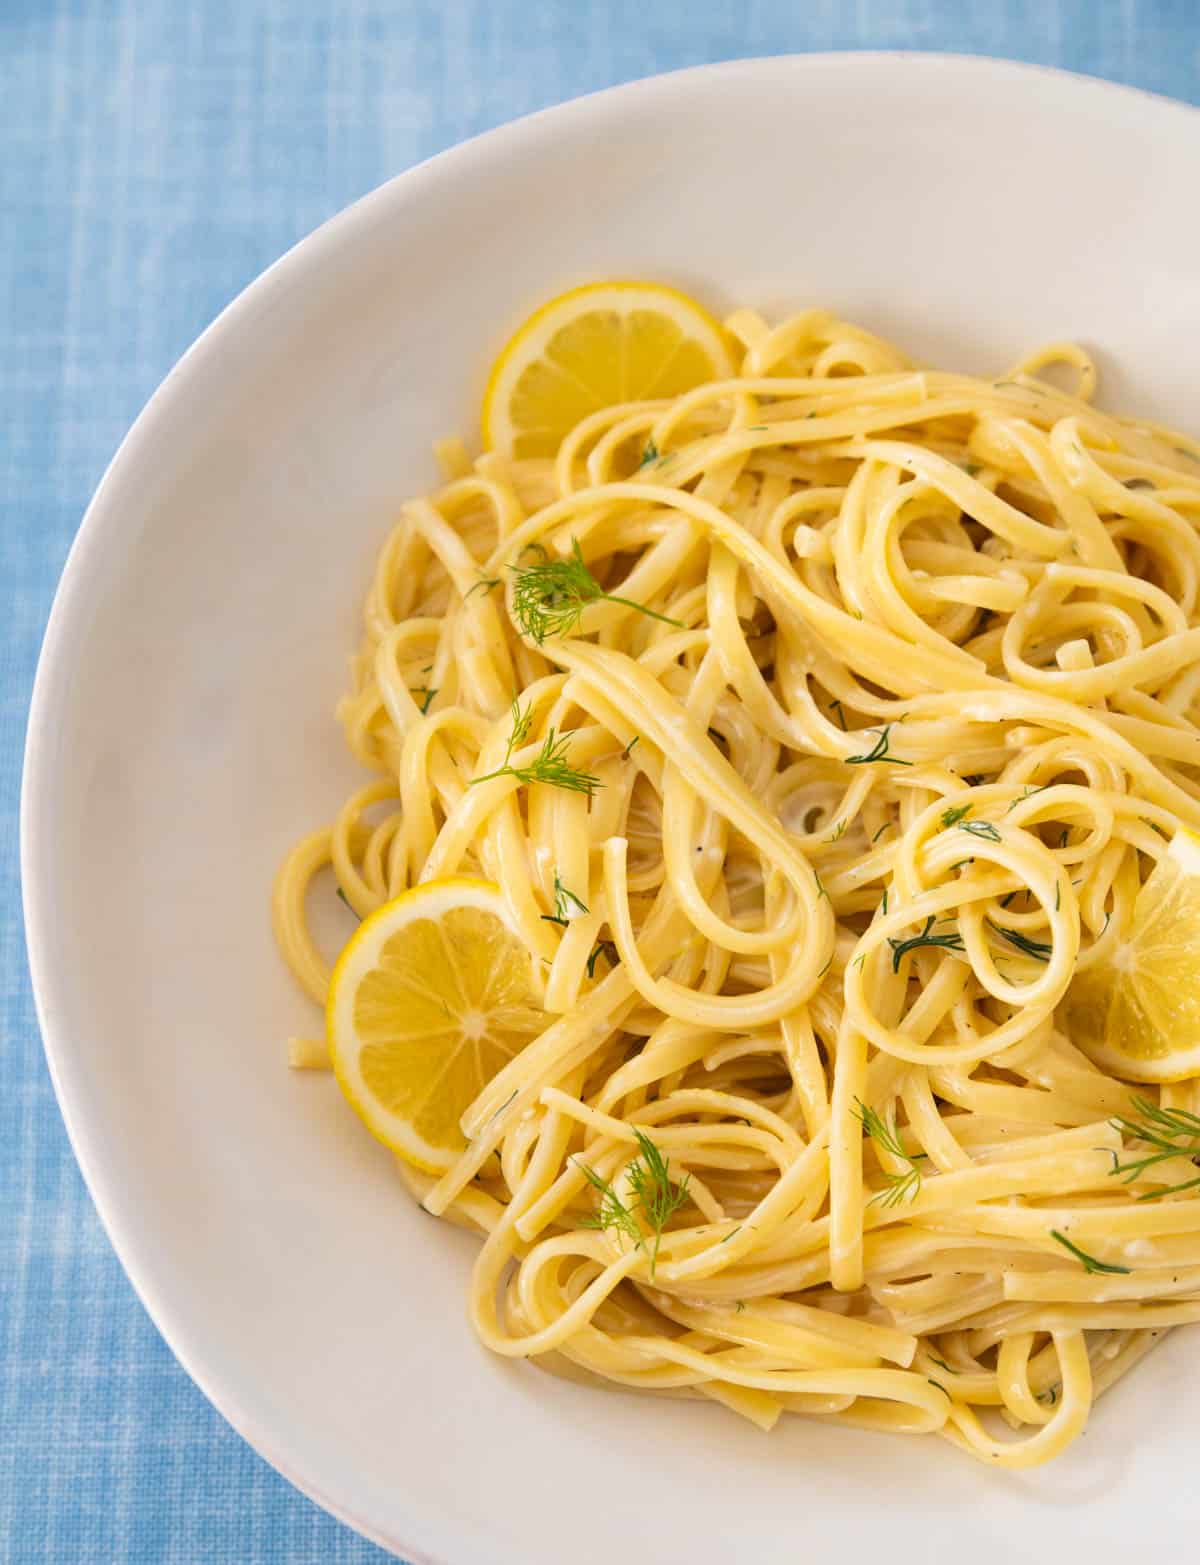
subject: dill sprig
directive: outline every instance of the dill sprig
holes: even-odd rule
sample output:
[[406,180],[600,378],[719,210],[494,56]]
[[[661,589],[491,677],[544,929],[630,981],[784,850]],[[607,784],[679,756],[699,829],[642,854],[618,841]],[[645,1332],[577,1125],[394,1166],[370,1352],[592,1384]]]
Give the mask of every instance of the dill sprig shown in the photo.
[[[584,1217],[580,1226],[601,1230],[610,1229],[624,1234],[649,1256],[649,1275],[653,1281],[662,1236],[667,1222],[688,1201],[689,1174],[677,1183],[671,1180],[668,1162],[654,1142],[636,1126],[634,1132],[640,1154],[628,1165],[627,1180],[635,1198],[630,1206],[625,1204],[610,1181],[606,1180],[578,1158],[574,1160],[591,1185],[602,1195],[597,1213]],[[651,1228],[653,1245],[649,1251],[639,1217]]]
[[555,909],[554,915],[541,915],[542,921],[547,921],[566,927],[575,911],[587,914],[590,909],[577,895],[564,885],[556,869],[553,882]]
[[515,699],[512,705],[512,728],[507,744],[504,764],[492,772],[470,780],[469,786],[509,774],[524,784],[542,783],[569,791],[584,792],[590,798],[600,785],[600,780],[585,770],[571,766],[567,758],[570,735],[557,735],[554,727],[549,728],[539,753],[527,766],[515,767],[510,764],[513,752],[528,737],[532,721],[532,707],[521,708]]
[[438,687],[411,687],[410,692],[414,697],[423,696],[423,700],[419,703],[419,709],[422,715],[427,715],[432,701],[438,692]]
[[985,840],[997,842],[1002,841],[1000,832],[992,823],[984,821],[976,821],[960,820],[956,823],[958,829]]
[[1055,784],[1051,782],[1036,786],[1030,785],[1025,787],[1024,792],[1010,802],[1005,813],[1010,813],[1019,804],[1039,792],[1044,791]]
[[610,940],[597,940],[587,960],[586,967],[588,979],[594,979],[596,963],[603,954],[611,967],[617,966],[619,962],[619,956],[615,943]]
[[894,1123],[890,1124],[876,1111],[856,1098],[856,1115],[868,1137],[898,1160],[907,1165],[907,1171],[900,1173],[884,1173],[886,1187],[873,1195],[867,1205],[880,1202],[888,1208],[917,1197],[922,1183],[922,1174],[917,1162],[925,1158],[926,1154],[910,1154],[903,1147]]
[[[1125,1184],[1131,1183],[1158,1164],[1176,1158],[1185,1158],[1200,1168],[1200,1116],[1183,1109],[1163,1107],[1140,1095],[1132,1100],[1137,1116],[1118,1116],[1109,1122],[1123,1137],[1146,1144],[1155,1151],[1123,1163],[1114,1151],[1112,1175],[1121,1175]],[[1174,1192],[1200,1187],[1199,1177],[1138,1196],[1139,1200],[1153,1200]]]
[[639,1247],[644,1248],[644,1235],[635,1215],[624,1203],[610,1181],[606,1180],[581,1159],[575,1158],[575,1163],[587,1180],[601,1197],[597,1211],[580,1218],[580,1226],[587,1229],[610,1230],[626,1235]]
[[548,637],[566,635],[576,628],[586,605],[601,600],[621,604],[679,629],[680,622],[627,598],[607,592],[593,576],[584,561],[578,540],[572,539],[572,554],[565,559],[551,560],[542,550],[542,557],[527,565],[513,565],[513,611],[520,630],[540,646]]
[[482,591],[485,595],[501,583],[500,578],[493,578],[482,575],[464,595],[464,601],[471,598],[477,592]]
[[1037,941],[1016,930],[991,923],[990,927],[1006,941],[1016,949],[1035,960],[1042,962],[1048,962],[1053,952],[1053,943]]
[[943,828],[947,829],[961,822],[971,811],[973,805],[969,803],[948,809],[941,814],[941,824]]
[[1050,1230],[1050,1237],[1062,1246],[1081,1263],[1088,1274],[1130,1275],[1130,1268],[1101,1261],[1080,1248],[1058,1230]]
[[876,743],[869,752],[844,758],[846,764],[866,764],[885,761],[898,765],[911,766],[913,762],[901,759],[889,753],[890,735],[893,724],[889,724],[878,730]]
[[959,951],[964,949],[962,937],[956,929],[941,935],[931,934],[935,921],[935,915],[930,915],[920,933],[906,940],[893,939],[889,937],[888,942],[893,954],[892,962],[893,972],[898,974],[903,957],[910,951],[923,947],[937,947],[950,950]]

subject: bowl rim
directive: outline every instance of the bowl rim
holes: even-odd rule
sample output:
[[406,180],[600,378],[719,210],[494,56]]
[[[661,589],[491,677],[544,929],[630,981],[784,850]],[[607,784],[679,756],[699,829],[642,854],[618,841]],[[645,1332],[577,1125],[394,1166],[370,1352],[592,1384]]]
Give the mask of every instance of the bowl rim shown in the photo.
[[[55,698],[94,556],[121,541],[120,487],[153,447],[165,416],[197,369],[215,360],[266,303],[368,231],[378,209],[420,200],[426,188],[457,169],[508,157],[540,142],[547,128],[572,120],[603,125],[626,104],[779,72],[909,70],[1006,78],[1015,87],[1033,81],[1126,107],[1194,118],[1200,107],[1142,88],[1056,67],[995,56],[918,50],[861,50],[752,56],[703,64],[643,77],[558,102],[474,135],[402,171],[345,207],[293,244],[228,303],[175,362],[124,436],[95,489],[68,551],[49,613],[31,693],[20,794],[20,873],[27,953],[36,1016],[51,1080],[74,1155],[103,1228],[139,1300],[173,1355],[212,1406],[256,1452],[302,1493],[363,1537],[417,1565],[452,1565],[445,1557],[388,1534],[347,1500],[330,1495],[282,1431],[261,1424],[235,1385],[224,1382],[192,1339],[182,1313],[134,1259],[134,1243],[116,1218],[115,1188],[75,1088],[72,1044],[55,1033],[57,979],[48,957],[55,890],[39,869],[55,824],[41,802],[52,761]],[[405,1515],[423,1510],[418,1493],[405,1494]]]

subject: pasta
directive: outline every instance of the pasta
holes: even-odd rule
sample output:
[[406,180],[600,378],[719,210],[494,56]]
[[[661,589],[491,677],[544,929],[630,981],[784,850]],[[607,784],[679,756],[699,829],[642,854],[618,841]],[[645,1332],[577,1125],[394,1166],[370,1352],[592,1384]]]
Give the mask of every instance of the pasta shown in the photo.
[[[749,310],[730,318],[741,373],[666,400],[617,405],[582,419],[548,460],[442,450],[445,485],[406,505],[379,558],[342,721],[351,750],[373,778],[287,860],[276,891],[276,925],[286,959],[315,1001],[324,1002],[330,971],[306,920],[310,883],[327,866],[360,916],[413,885],[460,873],[495,880],[544,977],[545,1030],[493,1078],[462,1119],[466,1150],[440,1177],[398,1166],[424,1207],[482,1236],[468,1307],[476,1332],[492,1351],[593,1383],[714,1401],[768,1429],[788,1411],[894,1432],[938,1433],[978,1459],[1017,1469],[1053,1458],[1084,1429],[1092,1403],[1173,1327],[1200,1319],[1200,1200],[1187,1190],[1200,1137],[1131,1174],[1126,1145],[1155,1113],[1187,1131],[1199,1105],[1192,1081],[1140,1089],[1099,1068],[1072,1040],[1064,1006],[1074,977],[1115,960],[1139,891],[1180,826],[1200,830],[1200,446],[1180,435],[1096,409],[1094,364],[1073,344],[1044,347],[996,382],[914,367],[889,343],[817,309],[772,326]],[[509,761],[549,754],[566,769],[555,778]],[[296,1064],[320,1063],[320,1044],[295,1044]],[[565,887],[573,917],[552,918]]]

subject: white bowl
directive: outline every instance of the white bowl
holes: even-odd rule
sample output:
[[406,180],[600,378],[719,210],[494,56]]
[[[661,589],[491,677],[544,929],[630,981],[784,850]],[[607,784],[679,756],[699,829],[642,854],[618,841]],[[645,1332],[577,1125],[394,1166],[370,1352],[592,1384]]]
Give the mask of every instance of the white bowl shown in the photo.
[[154,1319],[187,1369],[235,1427],[296,1484],[355,1527],[415,1559],[458,1565],[607,1565],[628,1555],[694,1565],[816,1557],[997,1561],[1086,1552],[1091,1565],[1125,1557],[1153,1525],[1156,1547],[1181,1559],[1197,1518],[1197,1338],[1180,1333],[1102,1403],[1085,1438],[1050,1471],[1020,1478],[983,1470],[938,1440],[888,1439],[794,1419],[768,1438],[715,1408],[600,1394],[485,1355],[467,1330],[463,1302],[473,1242],[420,1215],[329,1079],[288,1075],[283,1040],[317,1024],[275,955],[266,912],[274,867],[296,835],[327,819],[356,775],[332,720],[371,562],[400,499],[434,480],[429,442],[456,429],[471,435],[487,361],[530,305],[575,282],[625,273],[667,279],[722,307],[826,304],[939,363],[999,372],[1026,346],[1067,334],[1100,348],[1109,402],[1194,425],[1196,327],[1200,321],[1200,115],[1179,105],[1062,74],[973,59],[849,55],[742,62],[638,83],[533,116],[406,173],[308,238],[241,296],[174,369],[123,445],[89,509],[56,600],[36,685],[23,798],[23,864],[30,955],[46,1049],[74,1147],[112,1241]]

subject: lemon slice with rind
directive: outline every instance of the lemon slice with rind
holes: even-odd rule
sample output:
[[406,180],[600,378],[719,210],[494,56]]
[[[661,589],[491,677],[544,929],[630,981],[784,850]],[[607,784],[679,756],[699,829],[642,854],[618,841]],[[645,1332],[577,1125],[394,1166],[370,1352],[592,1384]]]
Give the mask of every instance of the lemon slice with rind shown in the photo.
[[456,878],[421,884],[388,903],[365,920],[341,954],[332,977],[327,1006],[327,1032],[333,1068],[343,1092],[373,1134],[403,1158],[430,1173],[448,1169],[466,1146],[458,1121],[489,1080],[548,1024],[536,992],[531,954],[514,931],[499,887],[481,880]]
[[1127,938],[1118,945],[1109,964],[1083,971],[1072,983],[1064,1003],[1064,1019],[1069,1037],[1107,1072],[1123,1079],[1157,1083],[1177,1081],[1200,1075],[1200,837],[1180,829],[1138,894]]
[[481,423],[486,446],[519,458],[553,456],[564,436],[583,418],[603,408],[631,401],[675,397],[709,380],[733,375],[733,366],[723,328],[703,307],[681,292],[655,283],[616,281],[583,286],[552,299],[531,315],[510,339],[495,362],[484,397]]

